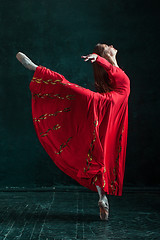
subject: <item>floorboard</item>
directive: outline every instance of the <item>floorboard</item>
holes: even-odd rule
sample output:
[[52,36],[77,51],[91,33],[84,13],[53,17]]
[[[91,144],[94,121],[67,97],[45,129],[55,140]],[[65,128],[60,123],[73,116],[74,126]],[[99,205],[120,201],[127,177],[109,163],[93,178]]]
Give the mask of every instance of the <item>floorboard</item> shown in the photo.
[[55,240],[60,240],[85,239],[90,240],[131,239],[137,240],[140,239],[160,239],[160,194],[152,192],[148,193],[144,192],[133,192],[123,193],[122,197],[112,196],[108,196],[110,207],[110,215],[108,221],[101,221],[99,217],[99,209],[97,205],[98,201],[98,194],[94,192],[84,192],[74,190],[76,191],[48,191],[40,192],[36,191],[20,192],[13,191],[9,192],[0,192],[0,240]]

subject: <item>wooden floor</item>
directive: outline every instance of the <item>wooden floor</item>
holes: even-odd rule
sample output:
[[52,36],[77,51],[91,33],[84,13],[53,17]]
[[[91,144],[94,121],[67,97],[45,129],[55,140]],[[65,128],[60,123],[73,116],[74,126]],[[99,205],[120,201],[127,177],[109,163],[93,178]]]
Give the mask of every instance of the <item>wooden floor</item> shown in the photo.
[[109,221],[101,221],[99,218],[99,210],[97,205],[98,199],[97,193],[91,192],[72,191],[60,191],[38,192],[34,191],[28,192],[0,192],[0,240],[13,240],[17,239],[28,240],[51,240],[55,239],[57,240],[66,239],[70,240],[75,239],[99,240],[118,239],[132,239],[136,240],[141,239],[160,239],[160,193],[149,193],[135,192],[123,193],[122,197],[108,196],[110,207],[110,214]]

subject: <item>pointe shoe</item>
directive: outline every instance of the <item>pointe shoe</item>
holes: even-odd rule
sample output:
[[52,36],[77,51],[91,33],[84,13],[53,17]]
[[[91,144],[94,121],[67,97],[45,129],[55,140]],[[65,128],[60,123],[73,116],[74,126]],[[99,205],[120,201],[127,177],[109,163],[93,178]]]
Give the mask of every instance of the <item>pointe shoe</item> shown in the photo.
[[30,70],[31,70],[35,71],[37,66],[38,65],[36,65],[24,54],[20,52],[18,52],[16,56],[16,57],[24,66],[25,67],[29,69]]
[[98,204],[100,211],[100,219],[103,220],[108,220],[109,214],[109,204],[106,202],[102,200],[100,200],[99,199]]

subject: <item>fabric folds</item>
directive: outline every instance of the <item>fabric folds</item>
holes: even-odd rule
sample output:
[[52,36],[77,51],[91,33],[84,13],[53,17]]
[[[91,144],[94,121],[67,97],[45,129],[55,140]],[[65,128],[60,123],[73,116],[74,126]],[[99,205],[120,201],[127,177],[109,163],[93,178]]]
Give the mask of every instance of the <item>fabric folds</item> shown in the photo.
[[128,99],[130,92],[130,82],[128,77],[120,68],[112,66],[106,59],[99,56],[96,61],[106,70],[114,85],[115,90],[108,93],[101,94],[82,87],[76,84],[70,82],[62,75],[44,67],[38,65],[29,86],[32,96],[32,112],[33,122],[37,136],[42,145],[53,161],[62,171],[77,181],[83,186],[88,188],[93,191],[97,191],[96,185],[102,187],[107,194],[121,196],[122,194],[127,142],[128,124]]

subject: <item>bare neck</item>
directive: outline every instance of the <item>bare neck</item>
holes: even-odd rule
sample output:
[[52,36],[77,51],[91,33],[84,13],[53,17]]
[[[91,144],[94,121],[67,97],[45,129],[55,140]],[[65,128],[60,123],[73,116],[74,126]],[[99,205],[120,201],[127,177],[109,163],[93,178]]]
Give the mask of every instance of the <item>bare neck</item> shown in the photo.
[[117,61],[115,56],[111,57],[111,59],[113,63],[113,65],[119,68]]

